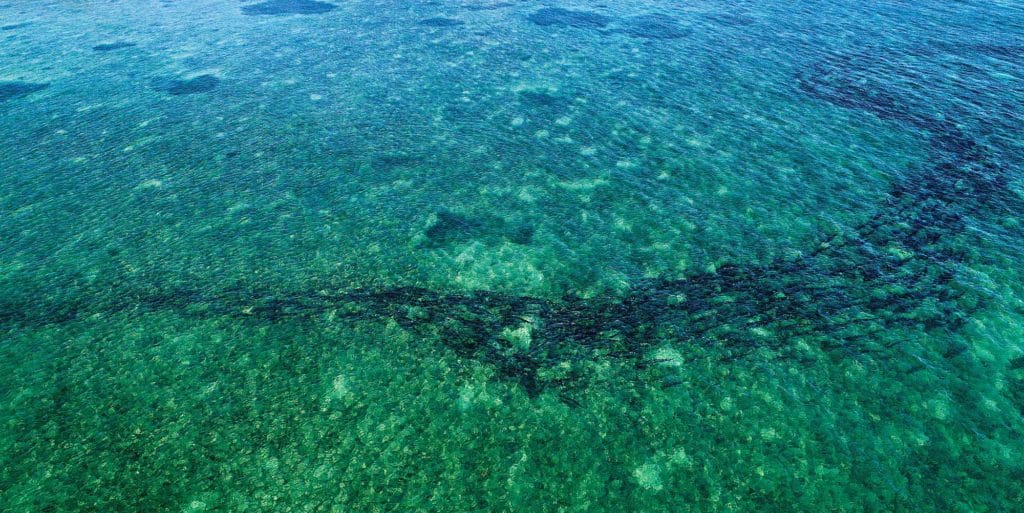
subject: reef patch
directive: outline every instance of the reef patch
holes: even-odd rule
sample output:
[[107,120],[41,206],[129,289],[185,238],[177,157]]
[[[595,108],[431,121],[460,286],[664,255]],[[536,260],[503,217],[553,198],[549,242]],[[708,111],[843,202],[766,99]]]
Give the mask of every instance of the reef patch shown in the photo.
[[507,240],[516,244],[527,244],[531,241],[534,231],[534,226],[524,223],[510,222],[495,216],[477,216],[473,217],[446,210],[440,210],[433,215],[424,233],[427,239],[427,247],[434,247],[472,240],[482,240],[486,242],[498,242],[502,240]]
[[116,42],[106,43],[96,45],[91,48],[95,51],[102,52],[108,52],[137,46],[136,43],[121,41]]
[[49,87],[49,83],[35,83],[15,81],[9,82],[0,82],[0,102],[26,96],[36,92],[40,91]]
[[158,81],[154,88],[174,96],[188,95],[205,93],[215,90],[219,85],[221,79],[209,74],[204,74],[188,79],[175,79]]
[[536,25],[546,27],[564,27],[573,28],[596,29],[604,28],[614,20],[610,17],[595,12],[587,11],[570,10],[561,8],[541,8],[528,16],[527,19]]
[[332,11],[338,7],[333,4],[316,0],[268,0],[263,2],[242,7],[242,13],[246,15],[289,15],[298,14],[302,15],[323,14]]
[[[949,89],[926,88],[933,96],[917,97],[919,84],[935,84],[948,69],[909,51],[882,53],[865,50],[858,54],[829,54],[795,78],[807,97],[857,109],[918,129],[932,150],[930,157],[897,178],[888,196],[858,225],[822,234],[818,243],[801,252],[762,264],[726,263],[678,277],[670,276],[636,279],[622,292],[594,296],[536,297],[480,290],[442,291],[416,287],[284,289],[243,285],[214,291],[204,285],[146,283],[143,289],[108,290],[62,302],[45,297],[0,296],[0,322],[46,324],[121,312],[127,314],[168,309],[199,316],[234,316],[264,323],[294,317],[389,321],[442,345],[462,358],[492,365],[498,377],[520,384],[530,397],[551,389],[566,392],[589,379],[587,363],[612,358],[634,364],[638,369],[651,366],[651,350],[662,346],[710,348],[695,358],[716,358],[724,363],[748,357],[804,361],[824,352],[839,359],[899,351],[900,340],[884,336],[890,330],[952,333],[964,327],[975,313],[986,306],[986,295],[963,270],[971,263],[975,220],[998,220],[1024,211],[1011,186],[1016,168],[1002,156],[984,130],[993,123],[1006,123],[984,112],[959,111],[967,95],[984,94],[985,82],[951,95]],[[421,232],[426,248],[469,242],[530,243],[534,228],[522,220],[442,209],[433,213]],[[215,77],[207,75],[172,83],[169,94],[199,93],[217,86]],[[385,170],[418,165],[416,155],[395,154],[378,156],[375,166]],[[520,100],[543,106],[558,104],[557,91],[520,92]],[[636,37],[664,38],[658,17]],[[964,344],[937,348],[948,359],[966,352]],[[1013,52],[985,50],[1002,56]]]
[[427,27],[440,28],[450,28],[464,25],[466,23],[461,20],[443,17],[435,17],[419,20],[418,25]]

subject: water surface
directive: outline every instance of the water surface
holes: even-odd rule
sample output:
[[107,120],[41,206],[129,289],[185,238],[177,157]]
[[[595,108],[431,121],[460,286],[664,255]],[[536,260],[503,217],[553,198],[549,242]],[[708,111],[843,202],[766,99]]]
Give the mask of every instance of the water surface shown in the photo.
[[1024,210],[1024,7],[1016,2],[628,2],[611,4],[474,1],[387,3],[327,0],[75,2],[1,0],[0,11],[0,487],[0,511],[1014,511],[1024,505],[1024,305],[1021,214]]

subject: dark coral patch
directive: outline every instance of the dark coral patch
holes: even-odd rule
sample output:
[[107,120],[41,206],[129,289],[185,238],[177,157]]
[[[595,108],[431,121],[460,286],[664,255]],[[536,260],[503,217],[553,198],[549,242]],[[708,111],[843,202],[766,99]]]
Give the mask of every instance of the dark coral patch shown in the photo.
[[435,18],[430,18],[419,21],[418,25],[438,28],[449,28],[464,25],[463,21],[457,19],[441,17],[433,17]]
[[113,51],[121,49],[128,48],[136,46],[136,43],[126,42],[120,41],[122,42],[105,43],[93,46],[92,48],[94,51],[105,52]]
[[486,231],[486,225],[483,221],[447,211],[441,211],[436,214],[436,221],[427,228],[426,235],[433,244],[441,244],[480,237]]
[[525,222],[518,223],[507,223],[503,235],[506,239],[515,244],[525,245],[531,242],[536,229],[533,225]]
[[612,18],[594,12],[570,10],[559,8],[542,8],[529,15],[527,19],[533,23],[540,26],[583,28],[596,29],[603,28],[612,22]]
[[219,85],[220,80],[212,75],[206,74],[189,79],[180,79],[170,80],[157,85],[158,89],[175,96],[205,93],[213,90]]
[[435,214],[436,218],[426,229],[425,234],[428,240],[427,247],[436,247],[448,244],[466,242],[472,240],[478,240],[487,243],[499,243],[504,240],[517,244],[525,245],[531,242],[535,229],[533,225],[523,222],[512,222],[496,216],[485,215],[473,217],[445,210],[441,210]]
[[242,7],[242,13],[246,15],[278,15],[301,14],[321,14],[326,13],[337,8],[336,5],[315,0],[268,0],[263,2]]
[[1024,369],[1024,356],[1018,356],[1010,360],[1009,370],[1013,370]]
[[26,96],[46,88],[50,85],[46,83],[12,82],[0,82],[0,102],[20,97]]
[[544,116],[554,118],[562,116],[572,102],[572,95],[556,91],[544,89],[526,89],[518,92],[515,98],[520,105],[534,115]]
[[554,107],[562,107],[568,100],[545,90],[540,90],[526,89],[528,90],[519,91],[518,95],[521,102],[532,107],[541,107],[545,108]]

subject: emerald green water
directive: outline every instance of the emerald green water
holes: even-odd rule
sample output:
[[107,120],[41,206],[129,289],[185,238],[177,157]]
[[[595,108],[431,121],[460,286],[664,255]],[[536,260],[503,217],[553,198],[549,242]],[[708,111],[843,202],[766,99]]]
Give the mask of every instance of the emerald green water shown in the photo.
[[271,1],[0,2],[0,511],[1024,511],[1024,305],[1021,216],[1024,204],[1024,6],[1016,2],[627,2],[623,3]]

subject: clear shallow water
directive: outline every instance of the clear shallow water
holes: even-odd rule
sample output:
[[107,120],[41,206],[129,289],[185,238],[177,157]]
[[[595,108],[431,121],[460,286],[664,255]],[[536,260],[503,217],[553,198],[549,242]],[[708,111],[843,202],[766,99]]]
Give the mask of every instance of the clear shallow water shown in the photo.
[[0,2],[0,323],[0,509],[16,511],[1008,511],[1022,508],[1024,377],[1020,291],[1024,45],[1022,6],[1012,3],[681,3],[573,4],[446,2],[395,5],[289,2]]

